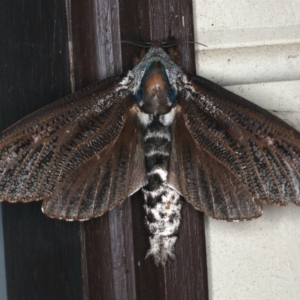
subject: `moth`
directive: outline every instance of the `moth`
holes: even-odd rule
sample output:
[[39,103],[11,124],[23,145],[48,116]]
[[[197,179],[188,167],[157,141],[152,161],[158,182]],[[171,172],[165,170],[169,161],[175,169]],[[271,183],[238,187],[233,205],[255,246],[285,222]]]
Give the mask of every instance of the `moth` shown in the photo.
[[238,221],[258,218],[263,212],[263,204],[286,206],[290,201],[300,206],[300,133],[278,118],[254,104],[201,77],[185,74],[160,46],[152,46],[136,66],[121,79],[112,78],[62,99],[30,115],[4,131],[0,136],[0,200],[11,202],[28,202],[42,200],[42,211],[51,218],[82,221],[97,217],[114,208],[138,190],[142,190],[144,195],[145,222],[149,230],[150,248],[146,256],[153,256],[155,263],[164,265],[169,257],[174,259],[174,248],[180,223],[180,213],[183,197],[196,209],[215,219],[226,221]]

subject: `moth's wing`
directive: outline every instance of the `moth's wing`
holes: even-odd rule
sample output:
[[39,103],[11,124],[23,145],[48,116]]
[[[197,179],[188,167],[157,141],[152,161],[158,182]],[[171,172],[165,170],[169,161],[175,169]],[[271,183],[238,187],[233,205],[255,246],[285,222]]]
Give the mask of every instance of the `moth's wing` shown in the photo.
[[[134,103],[126,82],[122,81],[101,92],[102,83],[63,99],[36,112],[17,123],[2,133],[0,137],[0,200],[12,202],[28,202],[46,199],[59,189],[64,188],[63,184],[69,176],[73,176],[75,170],[90,172],[82,167],[84,165],[88,168],[90,162],[97,157],[101,158],[101,154],[117,142],[130,114],[134,114]],[[128,196],[124,194],[124,199]]]
[[259,217],[262,213],[262,206],[256,201],[251,193],[236,174],[232,171],[216,157],[209,152],[195,141],[186,125],[184,117],[181,113],[177,113],[173,125],[173,131],[169,171],[168,176],[168,184],[175,189],[189,202],[197,209],[214,218],[222,220],[244,220]]
[[169,184],[179,191],[195,208],[214,218],[228,221],[245,220],[259,217],[262,213],[262,204],[287,205],[290,201],[300,206],[300,134],[290,126],[275,116],[254,104],[200,77],[192,76],[189,82],[184,83],[178,96],[179,100],[173,130],[172,149],[169,176]]
[[[146,173],[144,159],[143,141],[140,127],[135,108],[130,108],[125,114],[117,117],[126,119],[125,123],[117,138],[104,149],[100,151],[96,150],[90,158],[69,173],[64,180],[49,198],[44,200],[42,209],[44,213],[51,217],[72,220],[84,220],[99,216],[121,203],[129,196],[138,190],[147,183]],[[100,143],[103,137],[99,136],[96,141]],[[113,123],[119,120],[113,119]]]

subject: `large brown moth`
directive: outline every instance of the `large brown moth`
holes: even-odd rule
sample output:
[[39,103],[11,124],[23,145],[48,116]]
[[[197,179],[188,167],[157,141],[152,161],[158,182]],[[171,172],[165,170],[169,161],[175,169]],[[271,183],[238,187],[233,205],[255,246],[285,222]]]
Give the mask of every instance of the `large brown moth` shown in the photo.
[[51,218],[81,221],[100,216],[118,205],[141,188],[144,194],[144,206],[146,213],[146,222],[150,235],[150,248],[147,255],[153,256],[156,264],[165,264],[168,257],[174,258],[174,246],[180,222],[181,196],[196,209],[218,220],[231,221],[251,220],[263,214],[262,204],[287,205],[290,201],[300,206],[300,133],[267,111],[201,77],[184,74],[163,49],[153,45],[138,64],[122,78],[112,78],[62,99],[30,115],[4,131],[0,136],[0,201],[27,202],[42,200],[42,211]]

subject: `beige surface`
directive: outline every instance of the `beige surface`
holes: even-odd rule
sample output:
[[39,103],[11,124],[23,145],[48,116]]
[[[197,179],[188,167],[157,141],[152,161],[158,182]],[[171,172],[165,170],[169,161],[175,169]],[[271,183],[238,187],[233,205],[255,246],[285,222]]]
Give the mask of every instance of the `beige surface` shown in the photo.
[[[194,16],[196,27],[195,40],[208,45],[206,49],[197,46],[197,66],[199,74],[223,85],[230,85],[229,89],[265,108],[276,112],[276,114],[300,130],[300,0],[276,1],[245,1],[214,1],[194,0]],[[210,299],[277,300],[282,299],[289,300],[300,299],[300,208],[292,204],[288,207],[265,207],[263,216],[256,221],[233,223],[225,223],[206,218],[206,235],[207,243]]]

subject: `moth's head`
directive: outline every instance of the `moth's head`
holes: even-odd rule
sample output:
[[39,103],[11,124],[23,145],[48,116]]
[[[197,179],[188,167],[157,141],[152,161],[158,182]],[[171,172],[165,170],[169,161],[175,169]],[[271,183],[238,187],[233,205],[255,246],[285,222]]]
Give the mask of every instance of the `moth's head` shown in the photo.
[[156,41],[152,42],[125,42],[131,44],[132,44],[140,48],[140,50],[139,54],[134,56],[133,58],[133,62],[134,66],[140,63],[143,58],[146,54],[151,48],[156,48],[161,49],[165,52],[167,53],[167,54],[173,62],[179,65],[180,65],[180,58],[179,53],[177,49],[177,47],[179,43],[174,40],[169,40],[161,42]]

